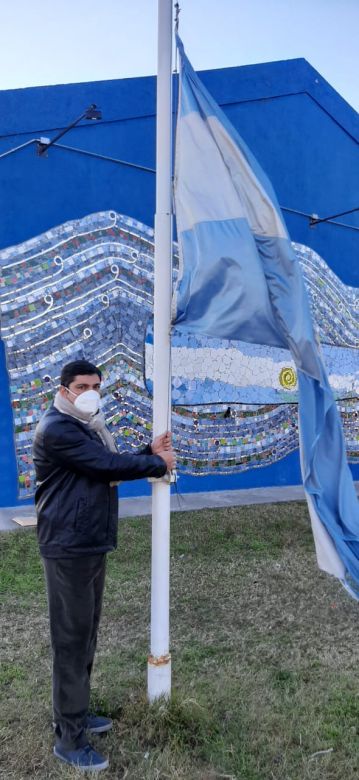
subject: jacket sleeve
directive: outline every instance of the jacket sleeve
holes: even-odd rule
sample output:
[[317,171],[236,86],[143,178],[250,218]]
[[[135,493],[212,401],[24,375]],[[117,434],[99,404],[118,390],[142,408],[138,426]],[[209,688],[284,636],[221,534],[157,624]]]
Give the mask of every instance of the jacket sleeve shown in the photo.
[[75,425],[67,424],[66,426],[50,425],[44,432],[44,447],[47,457],[65,469],[76,471],[98,481],[108,483],[114,481],[134,480],[146,477],[161,477],[167,472],[166,462],[159,456],[151,454],[114,453],[108,450],[100,443],[88,437]]
[[151,444],[148,444],[142,448],[139,450],[138,450],[136,454],[138,455],[147,454],[152,454],[152,451]]

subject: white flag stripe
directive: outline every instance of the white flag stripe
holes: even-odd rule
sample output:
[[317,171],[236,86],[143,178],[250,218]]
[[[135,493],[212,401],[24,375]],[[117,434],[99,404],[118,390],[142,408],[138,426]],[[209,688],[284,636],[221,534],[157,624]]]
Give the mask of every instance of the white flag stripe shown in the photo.
[[[180,217],[180,230],[184,231],[192,228],[198,223],[221,219],[235,219],[244,217],[244,212],[238,199],[232,182],[229,176],[223,175],[224,169],[223,159],[211,133],[207,125],[197,113],[192,113],[181,119],[181,142],[177,145],[176,164],[183,171],[191,172],[191,176],[182,176],[176,182],[176,199],[181,208]],[[210,196],[203,197],[202,183],[204,178],[208,178]]]
[[218,145],[221,150],[228,173],[234,183],[238,197],[242,203],[247,221],[254,235],[282,238],[289,238],[285,226],[267,194],[239,148],[235,143],[223,125],[216,116],[210,116],[207,120]]
[[[203,222],[242,218],[246,219],[253,234],[271,237],[287,238],[287,232],[277,212],[241,151],[216,117],[211,115],[205,122],[197,112],[192,112],[181,119],[181,137],[177,147],[176,164],[181,166],[184,175],[187,170],[190,176],[183,175],[177,182],[176,199],[181,208],[180,231],[192,229],[194,225]],[[203,198],[202,182],[205,176],[208,182],[208,197]]]
[[313,535],[318,566],[321,570],[344,581],[346,572],[345,568],[328,533],[319,519],[314,507],[312,499],[310,495],[306,493],[307,504],[310,516]]
[[[171,372],[174,385],[178,376],[182,382],[196,380],[201,383],[207,380],[224,383],[236,388],[260,387],[286,394],[289,402],[293,395],[297,401],[298,389],[295,364],[289,351],[275,348],[268,349],[260,345],[252,345],[252,355],[240,350],[240,346],[230,347],[176,346],[172,344],[171,351]],[[339,348],[331,346],[323,346],[323,355],[325,362],[332,365],[334,371],[328,370],[329,382],[337,397],[352,397],[359,394],[359,369],[353,373],[354,358],[349,359],[357,350]],[[149,341],[145,345],[146,367],[146,378],[152,380],[153,376],[153,346]],[[253,396],[253,403],[258,402]],[[204,396],[204,403],[208,400]],[[269,401],[274,402],[272,397]]]
[[[346,573],[346,568],[339,555],[332,539],[318,516],[312,497],[306,490],[305,492],[310,518],[318,567],[329,574],[336,577],[341,581],[345,581]],[[299,449],[301,469],[302,473],[304,469],[303,456],[303,450],[301,438],[301,434],[300,417],[298,419],[298,429],[300,445]]]

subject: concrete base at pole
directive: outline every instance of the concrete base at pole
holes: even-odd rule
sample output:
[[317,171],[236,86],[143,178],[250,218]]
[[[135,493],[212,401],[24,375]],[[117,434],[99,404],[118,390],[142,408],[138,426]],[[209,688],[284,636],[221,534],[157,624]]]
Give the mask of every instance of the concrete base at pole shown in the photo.
[[161,697],[170,698],[171,688],[171,656],[169,655],[157,657],[150,655],[148,659],[148,699],[150,703]]

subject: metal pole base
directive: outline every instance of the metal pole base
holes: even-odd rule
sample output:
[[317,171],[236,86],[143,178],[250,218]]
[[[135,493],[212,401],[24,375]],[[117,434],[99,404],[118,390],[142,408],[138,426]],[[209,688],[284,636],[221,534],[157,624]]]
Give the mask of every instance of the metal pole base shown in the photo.
[[169,655],[157,657],[150,655],[148,658],[148,698],[150,703],[161,697],[168,699],[170,698],[171,688],[171,656]]

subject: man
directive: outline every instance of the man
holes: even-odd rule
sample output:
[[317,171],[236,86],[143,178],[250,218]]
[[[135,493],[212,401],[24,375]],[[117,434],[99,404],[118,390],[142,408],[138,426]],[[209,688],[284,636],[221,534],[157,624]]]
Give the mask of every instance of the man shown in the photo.
[[90,678],[96,645],[105,575],[106,553],[116,548],[118,516],[117,482],[147,477],[160,477],[175,467],[175,455],[171,447],[171,433],[160,435],[139,454],[118,452],[99,406],[100,398],[101,370],[87,361],[81,360],[64,365],[61,375],[61,385],[52,405],[45,413],[36,428],[33,450],[37,481],[35,498],[38,522],[38,540],[46,576],[53,657],[53,709],[56,740],[53,752],[57,758],[82,770],[99,771],[108,767],[108,761],[90,745],[87,734],[108,731],[112,725],[111,719],[89,714]]

